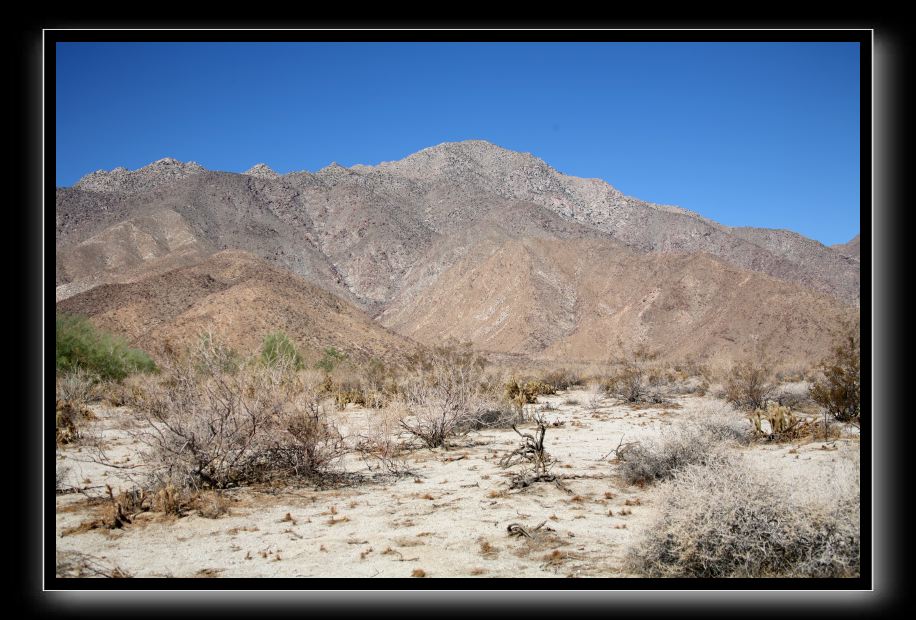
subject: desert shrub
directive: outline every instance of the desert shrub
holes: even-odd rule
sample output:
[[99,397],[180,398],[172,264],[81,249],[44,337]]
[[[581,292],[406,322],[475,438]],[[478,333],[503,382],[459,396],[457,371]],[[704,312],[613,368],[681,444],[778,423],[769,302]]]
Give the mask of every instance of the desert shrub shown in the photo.
[[321,359],[315,364],[315,368],[329,373],[333,372],[336,367],[348,357],[345,354],[332,346],[325,348]]
[[534,420],[537,428],[534,434],[522,433],[513,424],[512,429],[522,438],[522,444],[499,460],[502,468],[509,468],[519,464],[523,465],[522,470],[513,476],[512,488],[523,488],[540,481],[555,481],[557,477],[550,472],[556,460],[545,450],[544,440],[548,424],[546,419],[539,413]]
[[792,408],[799,408],[811,402],[811,384],[806,381],[793,381],[776,386],[771,394],[771,398],[780,405]]
[[[189,359],[167,359],[165,380],[148,391],[137,405],[139,414],[150,428],[139,432],[138,438],[148,449],[148,456],[160,486],[170,484],[178,488],[224,488],[254,482],[295,476],[310,477],[321,476],[329,465],[347,451],[343,439],[318,401],[316,386],[304,384],[303,375],[294,372],[294,359],[278,358],[273,365],[249,364],[235,372],[224,372],[214,355],[198,354]],[[201,364],[210,365],[205,373],[197,372]]]
[[93,375],[81,367],[76,367],[74,369],[58,373],[56,377],[56,399],[59,401],[69,401],[75,403],[86,403],[95,399],[97,395],[97,389],[98,379]]
[[458,345],[451,343],[421,353],[413,361],[413,373],[404,384],[404,398],[407,414],[401,421],[403,429],[418,438],[429,448],[446,446],[450,437],[465,433],[474,427],[487,404],[487,399],[482,387],[482,372],[486,361],[472,351],[469,345]]
[[821,368],[824,378],[815,382],[811,389],[811,398],[825,409],[825,413],[842,422],[857,422],[861,415],[860,350],[860,340],[858,329],[847,325],[846,332],[833,348],[831,357],[822,361]]
[[547,373],[541,378],[540,382],[553,387],[553,393],[560,390],[566,390],[570,387],[581,383],[581,378],[579,373],[565,368],[551,371]]
[[726,401],[741,409],[751,411],[765,407],[766,401],[772,397],[774,389],[771,379],[771,374],[765,363],[757,363],[746,361],[734,366],[725,381],[725,397]]
[[654,364],[659,354],[641,346],[618,359],[615,365],[617,368],[616,372],[609,374],[605,381],[605,388],[607,392],[628,403],[661,403],[666,402],[663,393],[664,375],[661,369]]
[[505,384],[504,396],[510,401],[518,405],[533,404],[537,403],[537,397],[541,395],[552,395],[556,393],[556,389],[553,385],[536,380],[520,380],[513,378]]
[[264,364],[270,366],[275,366],[282,363],[283,365],[292,366],[295,370],[299,370],[303,368],[303,362],[302,357],[287,335],[283,331],[278,331],[267,335],[263,341],[261,351],[261,359]]
[[151,358],[143,351],[129,347],[124,339],[95,327],[84,317],[58,313],[56,319],[56,365],[58,373],[72,371],[79,368],[101,379],[120,380],[134,372],[153,372],[156,367]]
[[606,397],[606,391],[604,385],[597,381],[593,381],[588,384],[586,394],[586,407],[591,410],[594,411],[598,409],[602,400]]
[[66,400],[56,400],[55,428],[56,444],[59,446],[76,442],[83,437],[84,422],[95,417],[91,410],[82,402]]
[[644,485],[671,478],[679,470],[689,465],[710,463],[724,458],[724,449],[730,444],[750,442],[748,423],[730,409],[706,410],[679,425],[665,429],[657,439],[644,442],[635,442],[619,447],[616,452],[620,474],[628,484]]
[[662,486],[657,500],[660,510],[657,521],[631,549],[626,560],[631,570],[650,577],[857,577],[860,571],[859,483],[857,467],[844,459],[836,464],[835,469],[804,484],[795,476],[770,476],[735,457],[684,466],[673,479]]

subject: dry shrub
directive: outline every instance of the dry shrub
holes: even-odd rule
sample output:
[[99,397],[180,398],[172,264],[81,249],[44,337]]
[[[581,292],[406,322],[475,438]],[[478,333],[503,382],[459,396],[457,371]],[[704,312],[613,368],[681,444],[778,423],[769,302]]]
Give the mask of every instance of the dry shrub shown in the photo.
[[594,411],[598,409],[602,401],[607,395],[604,387],[600,382],[594,381],[590,381],[587,387],[586,396],[586,406],[589,410]]
[[619,358],[614,364],[618,370],[609,374],[605,381],[605,388],[607,392],[628,403],[664,403],[666,400],[663,392],[666,379],[664,372],[654,363],[659,354],[650,350],[644,346],[640,346]]
[[851,422],[858,423],[861,415],[860,348],[860,339],[857,325],[845,325],[845,331],[832,351],[832,357],[823,361],[820,368],[824,378],[817,380],[811,390],[811,397],[825,409],[825,427],[828,413],[840,422]]
[[56,555],[56,576],[60,578],[132,578],[131,574],[118,566],[111,566],[103,562],[99,558],[75,551],[58,551]]
[[767,400],[773,398],[774,386],[771,379],[771,373],[766,363],[757,363],[746,361],[733,367],[725,381],[725,400],[738,408],[750,411],[764,407]]
[[291,364],[248,364],[240,367],[225,363],[224,352],[209,339],[202,339],[199,348],[188,358],[167,360],[164,365],[168,378],[148,392],[138,404],[138,412],[149,428],[138,433],[138,438],[148,449],[147,458],[153,466],[157,486],[172,484],[180,488],[224,488],[248,483],[295,476],[313,477],[321,475],[330,464],[345,452],[344,440],[318,402],[315,386],[307,385]]
[[75,369],[59,372],[56,377],[56,401],[69,401],[74,403],[83,404],[96,400],[98,393],[98,378],[81,367],[76,367]]
[[750,437],[747,423],[731,409],[723,407],[707,409],[682,423],[663,430],[659,438],[654,440],[623,445],[615,451],[620,465],[620,474],[628,484],[643,485],[670,478],[679,470],[690,465],[711,463],[723,459],[725,448],[731,445],[749,443]]
[[520,432],[513,424],[512,428],[523,440],[521,445],[500,460],[500,467],[508,468],[521,463],[523,466],[522,470],[513,476],[512,488],[523,488],[540,481],[557,481],[557,477],[550,472],[556,461],[544,448],[544,439],[548,425],[547,420],[539,413],[535,420],[537,427],[534,435]]
[[83,426],[85,421],[93,419],[95,416],[89,407],[82,402],[76,401],[58,401],[56,403],[56,426],[55,430],[56,442],[58,446],[74,443],[83,437]]
[[216,519],[229,513],[230,502],[224,493],[218,491],[208,490],[196,493],[192,499],[191,503],[191,507],[197,510],[198,514],[205,518],[212,519]]
[[540,380],[540,383],[551,386],[554,392],[561,390],[566,390],[573,386],[581,384],[581,377],[578,372],[564,368],[559,369],[547,372]]
[[826,473],[816,472],[807,480],[781,475],[769,476],[736,458],[686,466],[661,488],[657,503],[660,508],[657,522],[632,549],[628,557],[629,568],[641,574],[654,577],[858,577],[860,570],[859,482],[857,460],[844,460],[837,463],[834,470]]
[[774,388],[770,397],[780,405],[785,406],[795,409],[802,407],[812,402],[810,393],[811,389],[811,384],[806,381],[792,381],[794,382],[784,383]]
[[482,372],[485,361],[471,350],[470,345],[457,345],[451,344],[429,350],[414,360],[414,372],[404,385],[404,401],[408,414],[400,422],[403,429],[420,440],[429,448],[447,446],[449,438],[466,433],[474,428],[487,406],[488,399],[482,387]]

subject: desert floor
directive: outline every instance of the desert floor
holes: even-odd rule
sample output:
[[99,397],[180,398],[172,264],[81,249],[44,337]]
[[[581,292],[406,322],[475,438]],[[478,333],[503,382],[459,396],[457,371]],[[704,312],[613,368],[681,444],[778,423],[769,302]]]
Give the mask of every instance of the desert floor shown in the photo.
[[[510,478],[517,469],[502,469],[497,461],[521,441],[512,430],[482,430],[454,440],[448,450],[415,449],[403,454],[412,473],[397,478],[368,470],[366,463],[356,458],[342,465],[347,471],[364,473],[368,481],[323,489],[309,486],[231,490],[229,514],[208,519],[193,511],[179,519],[147,511],[119,530],[78,528],[92,518],[99,505],[86,496],[102,497],[106,483],[118,490],[130,488],[129,476],[143,471],[94,464],[90,448],[74,446],[61,449],[57,468],[66,475],[65,486],[90,487],[83,493],[58,495],[56,506],[58,575],[70,576],[70,567],[88,563],[108,571],[117,568],[135,577],[437,577],[628,577],[623,558],[656,517],[653,487],[628,486],[620,480],[612,453],[619,443],[647,439],[665,427],[711,407],[721,407],[721,400],[695,396],[676,397],[673,405],[635,409],[606,398],[595,411],[586,407],[586,391],[571,391],[541,398],[535,409],[548,404],[545,447],[557,461],[552,472],[561,475],[563,487],[544,481],[519,490],[510,490]],[[858,438],[847,436],[829,443],[771,444],[758,442],[742,449],[764,472],[777,470],[787,477],[814,467],[827,467],[847,450],[858,450]],[[94,406],[95,426],[104,438],[112,463],[130,468],[140,458],[128,432],[132,423],[130,409]],[[373,411],[352,406],[340,414],[352,429],[371,423]],[[510,535],[509,525],[520,524],[531,536]],[[523,424],[519,430],[530,432],[534,424]]]

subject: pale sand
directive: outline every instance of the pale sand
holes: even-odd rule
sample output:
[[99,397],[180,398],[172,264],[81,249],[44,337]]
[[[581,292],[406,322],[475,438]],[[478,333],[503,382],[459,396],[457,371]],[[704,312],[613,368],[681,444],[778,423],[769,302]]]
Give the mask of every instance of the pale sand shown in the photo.
[[[582,389],[540,399],[558,407],[546,413],[548,420],[564,423],[547,431],[545,447],[558,461],[553,471],[564,476],[569,493],[546,481],[518,491],[509,490],[511,472],[498,467],[499,458],[518,444],[519,437],[510,429],[474,432],[455,441],[449,450],[416,449],[405,456],[416,475],[329,490],[316,490],[311,486],[267,492],[248,489],[232,491],[230,514],[213,520],[193,513],[177,520],[146,512],[122,530],[97,529],[61,537],[62,532],[93,517],[85,497],[76,494],[57,497],[57,549],[60,558],[86,553],[102,566],[118,567],[134,576],[307,577],[408,577],[418,568],[431,577],[558,577],[575,576],[626,577],[621,559],[654,518],[653,489],[623,485],[609,455],[623,437],[626,442],[649,438],[666,426],[721,402],[694,396],[676,398],[682,409],[661,407],[637,410],[605,400],[597,412],[586,410],[587,394]],[[754,445],[743,450],[766,471],[778,469],[788,476],[841,457],[842,451],[823,450],[820,442],[801,445]],[[67,484],[129,488],[128,470],[115,470],[75,460],[88,457],[87,449],[65,448],[59,466],[71,467]],[[127,465],[140,461],[135,446],[122,428],[130,426],[130,410],[95,407],[100,418],[92,424],[103,431],[112,460]],[[362,427],[372,412],[353,407],[341,414],[351,428]],[[507,525],[516,522],[529,529],[547,521],[532,539],[508,536]],[[346,468],[367,471],[362,461],[351,460]],[[567,398],[576,398],[581,405],[562,405]],[[858,445],[857,440],[840,440],[840,444]],[[294,522],[283,520],[288,512]]]

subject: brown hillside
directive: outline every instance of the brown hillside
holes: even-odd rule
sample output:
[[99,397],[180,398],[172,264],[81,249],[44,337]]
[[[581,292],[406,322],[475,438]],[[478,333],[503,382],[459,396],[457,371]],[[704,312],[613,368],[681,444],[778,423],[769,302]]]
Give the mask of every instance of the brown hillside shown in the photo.
[[257,352],[264,336],[278,330],[284,331],[308,357],[317,357],[325,347],[334,346],[356,359],[378,358],[397,363],[416,348],[414,343],[385,329],[348,302],[248,253],[236,251],[222,251],[197,264],[146,277],[136,282],[103,285],[72,296],[58,303],[57,310],[88,316],[98,325],[123,335],[133,344],[155,353],[167,345],[180,349],[193,342],[206,330],[240,352]]
[[706,255],[637,254],[613,242],[598,240],[525,239],[485,244],[439,276],[435,283],[404,304],[395,303],[378,318],[384,325],[422,342],[433,342],[445,336],[470,340],[481,349],[558,360],[600,360],[619,352],[618,337],[626,348],[646,343],[670,359],[734,360],[750,354],[758,345],[784,363],[816,361],[830,349],[830,330],[853,310],[830,297],[754,272],[736,269]]

